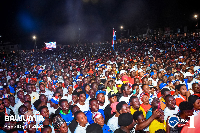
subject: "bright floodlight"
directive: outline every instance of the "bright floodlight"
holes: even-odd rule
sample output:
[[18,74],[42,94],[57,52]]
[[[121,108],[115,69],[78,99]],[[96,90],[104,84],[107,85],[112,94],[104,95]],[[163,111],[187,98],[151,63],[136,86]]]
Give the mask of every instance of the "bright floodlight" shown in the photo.
[[119,27],[122,29],[123,29],[123,26]]
[[197,20],[198,15],[194,15],[194,19],[195,17]]
[[33,39],[36,40],[36,36],[34,34]]

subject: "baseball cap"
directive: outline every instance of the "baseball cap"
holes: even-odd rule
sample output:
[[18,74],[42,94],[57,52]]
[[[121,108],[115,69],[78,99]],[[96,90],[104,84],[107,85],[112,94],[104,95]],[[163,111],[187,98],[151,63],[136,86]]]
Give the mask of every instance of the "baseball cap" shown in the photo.
[[119,96],[117,94],[112,91],[111,90],[108,94],[108,98],[110,98],[114,96]]
[[105,96],[106,94],[106,92],[101,90],[98,90],[96,93],[96,98],[98,94],[103,93]]

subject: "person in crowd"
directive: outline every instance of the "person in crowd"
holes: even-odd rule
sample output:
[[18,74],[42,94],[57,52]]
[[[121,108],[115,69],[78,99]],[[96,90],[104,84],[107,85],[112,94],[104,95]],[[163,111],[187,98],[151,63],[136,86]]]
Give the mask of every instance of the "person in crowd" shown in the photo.
[[100,112],[104,118],[105,120],[104,111],[101,109],[99,109],[99,104],[96,98],[92,98],[91,100],[90,98],[89,104],[90,110],[86,112],[88,113],[86,113],[87,119],[90,125],[91,124],[95,122],[93,120],[92,117],[95,112]]
[[131,90],[128,84],[123,84],[121,88],[121,90],[123,94],[121,98],[120,97],[119,102],[124,101],[127,103],[129,103],[129,100],[131,96]]
[[86,115],[82,112],[81,111],[77,111],[74,115],[74,117],[78,124],[74,132],[75,133],[86,133],[86,129],[89,124],[87,120],[87,119]]
[[136,124],[135,120],[134,120],[132,115],[129,113],[123,113],[119,115],[118,119],[118,123],[120,127],[119,129],[118,127],[118,129],[113,132],[115,133],[130,133],[132,130],[135,131],[134,128],[135,124]]
[[143,115],[146,119],[146,113],[142,107],[140,105],[139,99],[135,96],[131,96],[130,101],[129,99],[130,103],[130,109],[132,116],[136,111],[140,111],[143,112]]
[[178,113],[179,109],[180,108],[176,105],[176,101],[175,98],[171,95],[167,95],[166,97],[165,95],[166,107],[164,110],[164,116],[165,114],[164,118],[165,122],[167,120],[169,116],[176,115]]
[[95,124],[96,122],[98,124],[102,127],[103,133],[112,133],[112,130],[110,130],[109,126],[108,126],[104,123],[104,119],[103,115],[99,112],[94,112],[92,118]]
[[124,101],[122,101],[118,103],[116,107],[116,114],[108,120],[107,124],[113,132],[117,129],[119,128],[118,119],[119,115],[123,113],[130,113],[130,108],[128,104]]
[[194,112],[193,113],[194,116],[198,115],[200,111],[200,103],[199,105],[200,101],[200,98],[199,97],[195,95],[191,95],[190,97],[189,95],[188,102],[192,105],[193,105]]
[[99,124],[95,123],[90,124],[86,129],[86,132],[89,133],[103,133],[103,129],[102,128]]

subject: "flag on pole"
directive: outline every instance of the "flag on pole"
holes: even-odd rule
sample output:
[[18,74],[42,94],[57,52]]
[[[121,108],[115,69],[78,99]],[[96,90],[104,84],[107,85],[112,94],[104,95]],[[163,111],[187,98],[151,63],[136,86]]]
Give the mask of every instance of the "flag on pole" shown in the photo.
[[114,40],[115,42],[116,38],[115,32],[113,27],[113,33],[112,46],[114,51]]

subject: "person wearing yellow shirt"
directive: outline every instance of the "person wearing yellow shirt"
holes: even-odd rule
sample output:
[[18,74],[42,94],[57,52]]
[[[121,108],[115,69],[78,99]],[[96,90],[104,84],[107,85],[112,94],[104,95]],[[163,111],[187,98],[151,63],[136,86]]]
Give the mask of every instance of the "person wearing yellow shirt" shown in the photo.
[[140,104],[139,100],[137,96],[131,96],[129,100],[130,104],[130,110],[132,115],[137,111],[141,111],[143,114],[144,118],[146,118],[146,112],[144,110],[140,105]]
[[[166,121],[164,119],[164,113],[162,109],[158,109],[159,113],[160,111],[160,116],[154,119],[149,126],[149,131],[150,133],[154,133],[159,130],[163,130],[166,131],[166,126],[167,128],[166,124]],[[154,111],[158,108],[156,107],[151,110]]]

